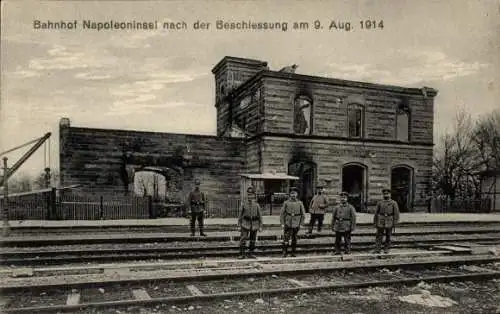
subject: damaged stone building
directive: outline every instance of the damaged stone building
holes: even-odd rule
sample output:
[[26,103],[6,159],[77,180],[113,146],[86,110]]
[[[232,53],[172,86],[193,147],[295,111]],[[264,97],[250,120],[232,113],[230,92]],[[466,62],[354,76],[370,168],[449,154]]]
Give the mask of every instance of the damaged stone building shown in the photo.
[[437,91],[431,88],[409,88],[343,80],[295,73],[295,66],[276,71],[270,70],[265,61],[225,56],[212,70],[215,78],[215,102],[218,134],[210,136],[72,127],[67,117],[60,120],[60,164],[61,180],[66,184],[80,184],[90,191],[122,192],[129,193],[133,190],[135,174],[140,171],[153,171],[166,177],[167,189],[176,192],[180,200],[190,191],[194,178],[200,178],[213,207],[227,207],[227,198],[239,198],[244,185],[250,183],[255,185],[262,201],[271,201],[273,195],[286,192],[290,185],[297,186],[305,203],[311,199],[317,185],[321,184],[333,201],[341,190],[349,192],[349,200],[359,211],[370,211],[381,196],[382,187],[390,187],[403,212],[426,210],[425,200],[430,187],[433,150],[433,133],[434,101]]

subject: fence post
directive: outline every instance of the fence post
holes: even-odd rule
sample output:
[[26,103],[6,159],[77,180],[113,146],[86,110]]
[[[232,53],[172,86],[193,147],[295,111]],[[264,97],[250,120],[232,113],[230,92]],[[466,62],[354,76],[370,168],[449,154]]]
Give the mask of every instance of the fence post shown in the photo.
[[149,215],[149,219],[155,219],[156,217],[153,206],[153,200],[151,195],[148,195],[147,198],[147,203]]
[[60,220],[59,214],[57,208],[57,197],[56,188],[52,188],[51,193],[51,206],[52,216],[54,220]]
[[100,201],[99,216],[101,220],[104,219],[104,211],[103,198],[104,198],[102,194],[100,197]]

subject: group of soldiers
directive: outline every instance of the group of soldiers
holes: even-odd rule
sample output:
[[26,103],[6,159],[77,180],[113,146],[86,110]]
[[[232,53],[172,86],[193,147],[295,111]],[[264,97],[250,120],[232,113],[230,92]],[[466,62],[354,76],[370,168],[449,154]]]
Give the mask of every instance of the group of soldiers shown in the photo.
[[[257,233],[262,231],[263,223],[262,211],[256,200],[255,188],[251,186],[247,188],[247,197],[240,210],[238,218],[238,226],[240,230],[240,258],[255,257],[254,253],[256,246]],[[290,188],[289,200],[285,201],[281,209],[280,222],[283,233],[283,240],[282,245],[283,257],[296,256],[297,235],[305,220],[305,208],[303,202],[298,197],[298,192],[297,188]],[[382,241],[384,246],[384,252],[388,253],[390,249],[392,232],[399,220],[399,208],[397,202],[391,199],[391,191],[385,187],[383,191],[383,199],[377,203],[376,210],[374,214],[373,222],[376,229],[375,248],[375,253],[380,253],[382,248]],[[348,192],[341,192],[339,196],[340,202],[332,211],[331,229],[335,234],[335,255],[342,254],[341,245],[343,241],[344,254],[351,254],[351,236],[356,227],[356,210],[348,201]],[[195,180],[195,189],[188,195],[187,206],[190,216],[191,235],[195,236],[195,224],[197,220],[201,236],[206,236],[203,231],[203,221],[206,198],[205,194],[199,190],[200,180]],[[328,199],[323,193],[323,187],[319,186],[309,205],[310,219],[307,234],[311,234],[317,221],[317,231],[321,233],[325,215],[329,205]]]

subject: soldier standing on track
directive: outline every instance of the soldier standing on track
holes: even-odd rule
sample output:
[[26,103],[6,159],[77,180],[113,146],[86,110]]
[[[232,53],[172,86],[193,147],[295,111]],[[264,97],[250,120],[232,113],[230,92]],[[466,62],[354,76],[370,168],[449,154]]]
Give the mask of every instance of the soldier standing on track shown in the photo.
[[262,230],[263,222],[261,209],[259,205],[255,200],[255,190],[251,185],[247,190],[247,198],[246,202],[242,205],[238,220],[238,225],[240,228],[241,233],[240,238],[240,254],[239,259],[245,258],[246,242],[250,240],[248,257],[255,258],[254,252],[255,248],[257,232]]
[[196,178],[195,183],[195,189],[189,193],[186,204],[190,218],[191,236],[195,236],[195,224],[198,220],[198,225],[200,232],[200,236],[206,236],[203,231],[204,225],[204,214],[206,206],[206,195],[200,191],[200,180]]
[[384,199],[380,201],[377,205],[376,211],[374,217],[374,224],[377,229],[376,238],[376,246],[375,253],[380,253],[382,243],[382,239],[385,233],[384,253],[388,253],[389,252],[391,241],[391,236],[396,224],[399,222],[399,208],[397,202],[391,199],[390,189],[386,188],[382,190]]
[[347,202],[348,192],[340,192],[340,204],[335,207],[332,213],[332,224],[331,222],[332,229],[335,233],[335,255],[341,254],[341,244],[342,236],[344,239],[344,246],[346,254],[350,254],[351,248],[351,233],[355,230],[356,222],[356,213],[355,209],[352,205]]
[[312,199],[310,203],[309,209],[310,215],[310,220],[308,234],[312,234],[312,231],[314,227],[315,222],[318,221],[318,228],[317,226],[318,233],[321,232],[322,227],[324,218],[328,205],[328,201],[325,195],[323,195],[323,186],[317,186],[317,193]]
[[290,239],[291,237],[291,246],[292,251],[291,256],[295,257],[296,250],[297,238],[297,234],[304,220],[305,216],[305,209],[302,201],[297,199],[298,193],[297,188],[292,188],[290,192],[290,198],[284,202],[281,212],[280,217],[281,226],[284,230],[283,245],[283,257],[286,257],[288,254],[288,248]]

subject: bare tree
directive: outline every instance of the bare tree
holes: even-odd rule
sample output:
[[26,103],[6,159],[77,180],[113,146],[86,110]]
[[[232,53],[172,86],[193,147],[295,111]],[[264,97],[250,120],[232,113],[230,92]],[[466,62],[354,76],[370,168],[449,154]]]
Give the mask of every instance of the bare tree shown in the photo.
[[9,193],[15,193],[28,192],[32,190],[32,177],[26,174],[20,174],[20,175],[9,178],[8,183],[9,189]]
[[479,158],[481,159],[482,165],[482,170],[496,170],[500,169],[500,110],[498,109],[491,113],[480,118],[476,123],[472,137],[477,149]]
[[452,131],[443,135],[439,142],[435,155],[433,165],[433,177],[434,189],[452,200],[458,196],[469,195],[475,192],[479,186],[479,182],[475,174],[481,166],[481,162],[477,157],[477,151],[475,143],[472,139],[474,131],[474,124],[470,115],[463,109],[456,114],[454,127]]
[[43,171],[37,175],[35,177],[32,181],[33,185],[33,189],[43,189],[47,188],[47,180],[49,180],[49,186],[52,187],[57,187],[59,186],[60,178],[59,172],[56,170],[50,172],[50,177],[48,178],[46,177],[46,173],[47,172]]

